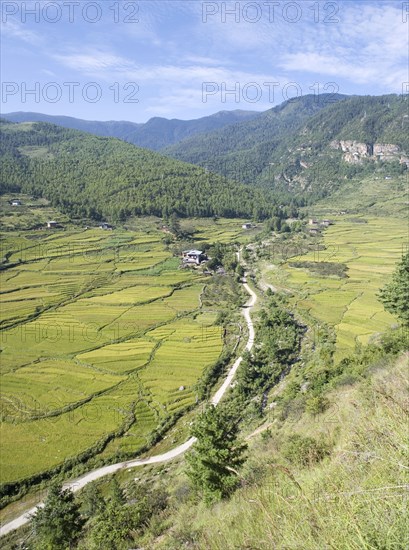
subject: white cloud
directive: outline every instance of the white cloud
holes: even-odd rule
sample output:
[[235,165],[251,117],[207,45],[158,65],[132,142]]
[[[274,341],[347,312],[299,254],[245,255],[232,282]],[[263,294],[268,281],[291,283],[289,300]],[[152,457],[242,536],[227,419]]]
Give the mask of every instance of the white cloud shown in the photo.
[[132,61],[108,52],[99,50],[95,50],[85,53],[75,52],[68,54],[53,54],[52,57],[60,63],[79,72],[90,74],[100,73],[101,75],[113,71],[124,71],[132,69],[133,65]]
[[357,5],[344,3],[342,18],[339,24],[332,27],[320,27],[315,41],[309,35],[302,48],[282,55],[279,65],[282,69],[299,73],[310,73],[345,79],[351,82],[373,87],[381,86],[395,92],[400,91],[403,82],[408,80],[408,65],[407,60],[408,32],[407,25],[403,24],[401,9],[383,4],[373,5]]
[[9,20],[2,23],[1,26],[1,31],[4,37],[21,40],[33,46],[37,46],[43,42],[42,37],[37,33],[28,29],[27,27],[20,23],[16,21]]
[[[10,39],[8,49],[19,63],[9,61],[8,71],[14,77],[29,73],[46,75],[63,82],[69,78],[88,78],[109,86],[113,83],[136,82],[140,87],[146,112],[171,116],[231,108],[267,109],[283,100],[283,88],[286,83],[297,81],[303,94],[311,93],[314,82],[338,82],[342,93],[383,93],[401,91],[402,82],[409,81],[407,70],[407,25],[402,23],[401,3],[379,2],[375,0],[339,2],[339,24],[314,23],[313,0],[301,3],[304,17],[292,25],[281,16],[283,2],[277,7],[275,21],[270,21],[268,9],[263,9],[263,17],[256,23],[246,22],[242,16],[237,24],[231,15],[224,24],[219,16],[209,18],[206,24],[202,19],[202,2],[153,0],[139,3],[138,24],[112,23],[113,12],[107,3],[101,24],[91,25],[79,20],[73,25],[25,25],[13,20],[4,25],[4,36]],[[220,94],[209,95],[207,103],[202,104],[202,84],[207,81],[231,89],[238,82],[241,88],[251,81],[263,88],[264,96],[255,104],[243,102],[237,105],[233,100],[223,106]],[[273,102],[269,100],[264,82],[279,82]],[[256,0],[263,8],[265,0]],[[27,44],[33,46],[27,55]],[[235,0],[228,0],[229,5],[235,5]],[[123,7],[121,18],[128,12]]]
[[224,66],[215,59],[191,56],[181,57],[178,64],[151,64],[147,65],[139,64],[130,59],[119,56],[112,52],[97,50],[84,52],[73,51],[69,54],[54,54],[53,58],[63,65],[84,74],[104,80],[118,78],[155,83],[159,86],[170,83],[177,85],[186,84],[194,82],[224,82],[231,83],[238,82],[242,83],[272,81],[272,75],[267,73],[251,72],[235,69],[231,67]]
[[381,63],[379,59],[375,62],[370,62],[366,59],[359,59],[358,55],[356,59],[346,60],[336,56],[321,55],[317,53],[298,53],[285,56],[280,65],[284,70],[318,74],[322,76],[326,75],[336,80],[338,78],[346,79],[352,82],[360,84],[372,85],[379,84],[380,81],[391,88],[391,91],[399,91],[403,82],[407,79],[407,70],[402,67],[394,67],[392,63]]
[[51,77],[56,77],[56,76],[55,72],[51,71],[52,70],[44,69],[45,68],[41,69],[41,73]]

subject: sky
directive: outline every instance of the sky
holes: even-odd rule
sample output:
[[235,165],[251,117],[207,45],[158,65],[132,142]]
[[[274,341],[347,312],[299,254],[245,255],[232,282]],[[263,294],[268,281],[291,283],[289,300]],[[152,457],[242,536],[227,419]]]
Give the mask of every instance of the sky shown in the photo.
[[11,1],[1,0],[1,112],[30,111],[95,120],[125,120],[142,123],[155,116],[184,119],[194,119],[220,111],[237,109],[263,111],[295,96],[324,93],[363,94],[409,93],[408,54],[409,2],[360,0],[322,1],[268,1],[134,0],[41,0]]

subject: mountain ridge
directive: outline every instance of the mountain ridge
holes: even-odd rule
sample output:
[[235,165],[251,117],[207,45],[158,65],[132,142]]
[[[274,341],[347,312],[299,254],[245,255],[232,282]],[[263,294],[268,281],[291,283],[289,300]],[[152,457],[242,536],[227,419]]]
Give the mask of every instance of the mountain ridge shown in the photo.
[[[336,191],[349,181],[359,181],[369,175],[379,173],[384,176],[403,174],[409,168],[409,138],[405,128],[409,120],[409,103],[406,96],[392,94],[381,96],[349,96],[325,94],[320,96],[310,95],[291,99],[251,118],[210,132],[194,135],[160,151],[162,155],[159,165],[167,158],[200,167],[208,181],[217,176],[220,185],[225,191],[231,186],[244,184],[274,195],[273,205],[278,200],[283,204],[301,206],[315,202]],[[188,207],[179,200],[165,206],[166,213],[173,209],[181,215],[206,215],[207,205],[213,200],[207,182],[205,187],[209,196],[204,195],[200,208],[192,204]],[[164,134],[162,124],[165,119],[154,117],[144,127],[151,141],[157,134],[163,142],[180,138],[185,130],[178,134],[176,127],[168,127],[169,135]],[[238,215],[239,209],[245,217],[257,217],[266,215],[266,200],[258,196],[261,206],[243,209],[229,208],[224,215]],[[204,119],[208,122],[218,116],[225,120],[230,111],[223,111]],[[244,203],[248,205],[249,196],[254,190],[246,189]],[[98,158],[100,154],[95,142],[93,153]],[[126,212],[130,209],[125,203],[120,210]],[[236,189],[240,196],[244,188]],[[159,180],[156,174],[154,188]],[[18,146],[14,152],[22,153]],[[111,174],[115,182],[117,174]],[[173,193],[167,188],[166,194]],[[229,199],[231,205],[236,201]]]
[[[289,101],[264,113],[258,118],[184,140],[162,151],[169,156],[205,167],[232,179],[294,193],[317,191],[318,185],[324,194],[340,184],[343,178],[350,178],[383,169],[398,171],[405,169],[409,148],[407,128],[409,117],[407,97],[392,94],[383,96],[339,96],[335,98],[329,94],[325,105],[325,97],[318,106],[313,95]],[[355,141],[362,154],[356,156]]]
[[137,123],[123,120],[119,121],[112,120],[100,121],[87,120],[63,115],[49,115],[41,113],[21,111],[3,114],[3,118],[12,122],[45,122],[62,126],[66,128],[84,131],[103,137],[115,137],[141,147],[145,147],[154,150],[159,150],[180,140],[193,135],[225,126],[244,119],[250,119],[259,115],[257,111],[247,111],[238,109],[231,111],[220,111],[211,115],[192,120],[170,119],[162,117],[152,117],[145,123]]

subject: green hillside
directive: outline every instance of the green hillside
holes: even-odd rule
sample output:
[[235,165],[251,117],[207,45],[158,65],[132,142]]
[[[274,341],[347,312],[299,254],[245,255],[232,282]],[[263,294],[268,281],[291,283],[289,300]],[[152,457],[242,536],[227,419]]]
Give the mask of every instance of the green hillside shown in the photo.
[[[253,120],[225,128],[221,130],[187,140],[165,150],[169,155],[182,160],[208,167],[212,170],[239,181],[258,184],[268,188],[306,195],[313,199],[321,197],[338,188],[343,181],[378,172],[385,174],[400,174],[406,170],[409,150],[408,129],[409,114],[407,97],[389,95],[355,97],[307,96],[288,101]],[[347,145],[348,151],[342,151],[341,140],[355,142]],[[390,153],[378,147],[394,145]]]
[[340,188],[349,180],[359,181],[364,177],[371,175],[383,177],[392,175],[397,176],[406,172],[409,161],[409,142],[407,133],[409,106],[407,99],[396,95],[374,97],[353,97],[327,107],[310,119],[295,132],[286,136],[272,153],[270,159],[272,169],[263,171],[257,182],[270,187],[289,188],[296,192],[301,191],[323,196]]
[[31,123],[13,124],[2,121],[1,126],[1,152],[2,169],[0,185],[1,192],[22,192],[49,199],[54,206],[75,217],[87,217],[97,219],[124,220],[131,215],[152,215],[167,216],[174,212],[180,216],[202,216],[249,217],[255,214],[261,217],[269,215],[274,211],[274,197],[198,168],[112,138],[104,138],[44,123]]
[[[386,360],[371,378],[367,373],[361,383],[354,386],[339,384],[328,393],[328,408],[320,414],[303,413],[283,421],[278,414],[271,411],[265,424],[249,436],[249,462],[241,472],[241,487],[232,498],[209,508],[185,498],[185,502],[177,503],[176,498],[184,486],[181,481],[171,489],[170,504],[165,512],[156,512],[156,519],[137,541],[140,546],[162,550],[174,550],[185,547],[196,550],[277,549],[320,549],[349,550],[404,549],[409,543],[407,524],[407,449],[405,392],[407,388],[407,357],[399,361]],[[157,536],[158,526],[162,528],[161,536]]]
[[312,116],[334,102],[341,101],[345,96],[334,94],[324,94],[318,97],[311,95],[289,100],[278,106],[266,111],[254,119],[229,126],[225,128],[186,139],[175,145],[166,148],[163,152],[175,158],[203,166],[239,181],[254,182],[269,164],[270,156],[284,138],[289,135]]

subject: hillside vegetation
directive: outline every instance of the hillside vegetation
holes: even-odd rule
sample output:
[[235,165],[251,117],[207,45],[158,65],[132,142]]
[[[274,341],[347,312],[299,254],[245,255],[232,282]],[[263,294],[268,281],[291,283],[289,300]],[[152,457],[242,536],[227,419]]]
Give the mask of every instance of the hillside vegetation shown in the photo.
[[241,122],[212,132],[186,139],[177,144],[166,148],[163,152],[175,158],[203,166],[211,170],[236,180],[252,183],[266,170],[270,170],[270,157],[274,151],[284,139],[295,131],[312,116],[331,104],[342,100],[345,96],[334,94],[325,94],[318,96],[311,95],[289,100],[278,106],[264,112],[253,120]]
[[3,122],[1,126],[1,154],[2,168],[0,186],[1,192],[22,192],[49,199],[52,205],[73,216],[122,221],[132,215],[149,215],[168,216],[173,213],[182,216],[215,216],[234,217],[267,216],[273,212],[276,201],[273,196],[206,171],[201,168],[170,159],[148,150],[139,148],[116,139],[96,137],[92,135],[44,123],[29,123],[15,124]]
[[[236,180],[259,184],[267,188],[290,190],[298,194],[308,192],[308,196],[316,199],[342,186],[345,179],[357,178],[378,171],[384,174],[405,172],[406,164],[399,164],[402,155],[408,160],[409,149],[408,132],[409,111],[407,97],[392,95],[375,97],[369,96],[350,97],[327,94],[320,96],[306,96],[290,100],[266,112],[254,119],[210,133],[188,139],[164,150],[170,156],[200,165]],[[367,145],[370,153],[374,144],[392,144],[398,147],[396,155],[386,161],[364,157],[346,162],[340,147],[336,148],[333,141],[347,140]]]
[[406,397],[407,383],[407,357],[395,363],[391,361],[376,369],[371,377],[357,386],[341,386],[330,392],[328,409],[322,414],[303,414],[299,419],[286,422],[270,413],[269,422],[264,429],[250,439],[251,444],[249,461],[242,474],[242,487],[230,500],[207,509],[202,505],[193,506],[188,502],[180,506],[164,538],[149,539],[148,546],[159,549],[175,550],[181,548],[220,550],[283,548],[315,550],[326,548],[345,550],[402,549],[409,545],[406,503],[408,486],[406,417],[408,413]]
[[[186,157],[201,168],[114,140],[100,138],[46,124],[3,124],[6,195],[0,197],[2,260],[2,435],[3,457],[0,520],[12,520],[49,495],[33,522],[1,539],[4,549],[144,550],[400,550],[409,547],[408,514],[408,334],[407,165],[407,99],[395,96],[345,98],[328,94],[324,105],[311,96],[290,101],[247,122],[184,142]],[[74,495],[62,491],[62,483],[100,466],[144,454],[154,458],[193,437],[198,439],[186,454],[166,463],[124,468],[87,485]],[[189,248],[203,249],[211,259],[198,269],[180,269],[180,252]],[[216,409],[209,403],[224,374],[240,355],[234,379]],[[68,215],[119,220],[111,232],[74,220]],[[257,295],[256,307],[244,310],[243,280]],[[247,346],[252,330],[243,321],[242,311],[250,314],[255,330],[254,346]],[[44,221],[52,216],[61,222],[61,227],[46,231]],[[12,206],[10,200],[21,189],[22,205]],[[227,169],[242,170],[232,175],[236,182],[225,178]],[[141,211],[167,218],[143,218]],[[188,218],[198,211],[204,218]],[[241,225],[251,218],[249,230]]]

